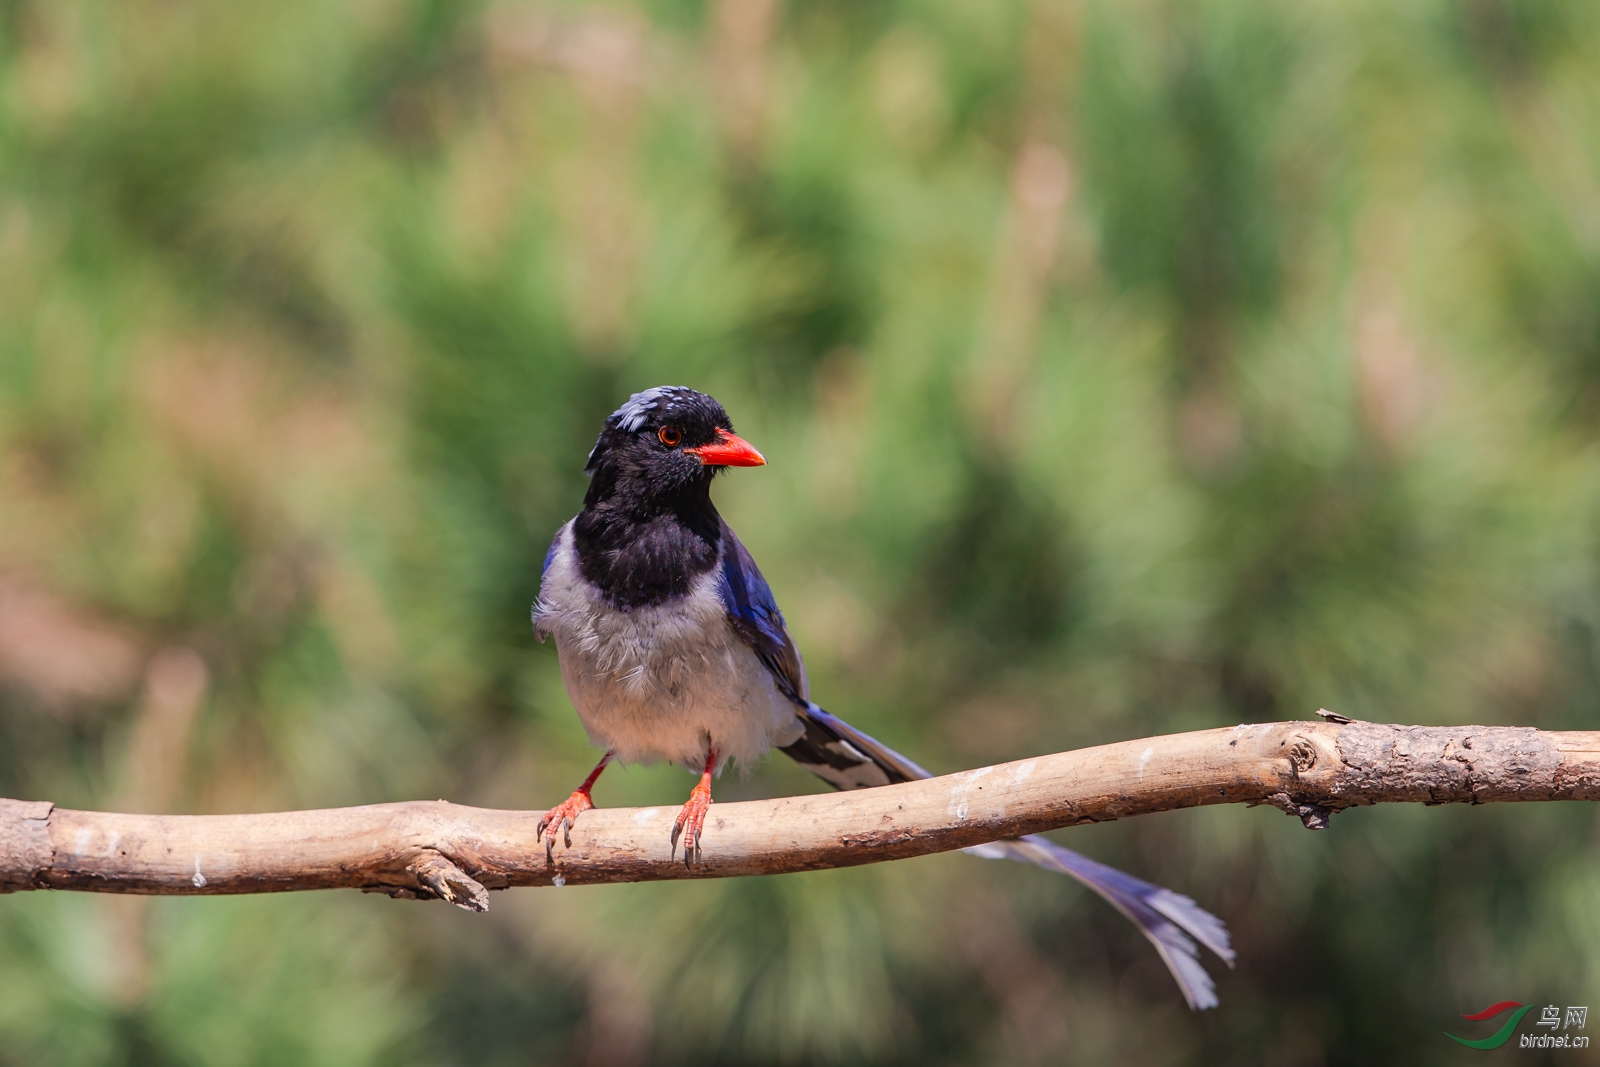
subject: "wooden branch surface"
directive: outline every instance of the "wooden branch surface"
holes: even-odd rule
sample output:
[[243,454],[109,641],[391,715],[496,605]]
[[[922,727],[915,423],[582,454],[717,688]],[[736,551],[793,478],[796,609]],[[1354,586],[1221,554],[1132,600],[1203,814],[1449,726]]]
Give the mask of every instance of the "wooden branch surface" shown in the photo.
[[703,850],[691,868],[668,845],[677,806],[586,811],[550,854],[534,835],[540,813],[479,809],[438,801],[263,814],[179,816],[116,814],[59,809],[46,802],[0,801],[0,892],[45,888],[169,895],[232,894],[349,887],[413,898],[441,898],[476,911],[487,907],[485,889],[782,873],[847,866],[935,853],[1045,830],[1199,805],[1271,803],[1319,828],[1341,809],[1384,802],[1463,803],[1600,799],[1600,732],[1548,732],[1512,727],[1425,727],[1336,722],[1284,722],[1210,730],[1131,741],[1028,759],[906,784],[853,791],[714,805],[707,819]]

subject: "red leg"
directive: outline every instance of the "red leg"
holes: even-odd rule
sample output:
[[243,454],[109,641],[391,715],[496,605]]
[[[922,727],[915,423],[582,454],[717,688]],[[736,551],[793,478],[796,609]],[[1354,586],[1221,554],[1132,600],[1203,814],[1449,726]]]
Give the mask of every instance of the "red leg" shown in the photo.
[[681,833],[684,839],[684,854],[686,867],[692,865],[693,858],[698,854],[704,821],[712,801],[711,792],[711,779],[719,754],[717,748],[710,747],[702,775],[676,819],[671,836],[672,844],[675,849]]
[[565,844],[570,847],[570,830],[577,816],[594,806],[590,795],[593,785],[613,757],[613,753],[607,752],[582,784],[567,800],[548,811],[540,820],[536,829],[536,841],[549,830],[546,840],[548,858],[553,849],[554,839],[559,829],[564,834]]

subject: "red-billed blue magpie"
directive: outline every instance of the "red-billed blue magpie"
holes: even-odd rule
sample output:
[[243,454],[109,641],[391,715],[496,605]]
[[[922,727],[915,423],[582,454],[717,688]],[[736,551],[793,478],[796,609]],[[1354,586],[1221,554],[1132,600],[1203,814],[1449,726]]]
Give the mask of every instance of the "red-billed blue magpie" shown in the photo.
[[[930,777],[930,772],[810,702],[804,665],[768,585],[752,558],[710,501],[711,481],[725,467],[764,465],[762,454],[735,434],[727,414],[714,398],[684,387],[662,386],[635,394],[608,418],[585,468],[591,479],[582,511],[558,531],[546,557],[533,619],[536,634],[555,638],[564,683],[591,739],[606,753],[582,785],[537,824],[549,848],[592,803],[590,791],[608,762],[674,761],[701,775],[672,828],[673,846],[682,838],[686,864],[695,858],[710,803],[712,778],[731,760],[749,766],[774,746],[839,790],[870,787]],[[1098,893],[1137,925],[1159,951],[1192,1008],[1216,1005],[1213,983],[1198,960],[1197,940],[1232,965],[1233,955],[1225,925],[1188,898],[1108,867],[1035,835],[968,849],[981,856],[1021,860],[1071,875]]]

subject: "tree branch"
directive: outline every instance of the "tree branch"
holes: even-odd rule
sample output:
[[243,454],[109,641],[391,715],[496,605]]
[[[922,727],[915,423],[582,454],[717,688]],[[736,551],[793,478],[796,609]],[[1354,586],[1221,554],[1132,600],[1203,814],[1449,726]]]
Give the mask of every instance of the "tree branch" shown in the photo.
[[479,809],[438,801],[252,815],[154,816],[73,811],[38,802],[0,800],[0,892],[45,888],[165,895],[232,894],[349,887],[409,898],[444,899],[473,911],[487,908],[486,889],[780,873],[848,866],[940,852],[1056,828],[1208,804],[1271,803],[1319,829],[1340,809],[1386,802],[1463,803],[1600,799],[1600,732],[1550,732],[1510,727],[1411,727],[1340,721],[1259,724],[1158,737],[1045,756],[895,786],[712,806],[702,851],[691,868],[668,844],[676,807],[588,810],[576,822],[568,841],[536,842],[538,813]]

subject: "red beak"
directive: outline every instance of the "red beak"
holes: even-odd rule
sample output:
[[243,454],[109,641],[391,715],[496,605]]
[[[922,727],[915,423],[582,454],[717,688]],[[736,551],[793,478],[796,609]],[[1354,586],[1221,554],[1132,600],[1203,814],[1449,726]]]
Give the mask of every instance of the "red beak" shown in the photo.
[[765,458],[747,442],[728,431],[718,428],[714,442],[707,445],[683,449],[685,453],[695,455],[707,466],[759,466],[767,464]]

